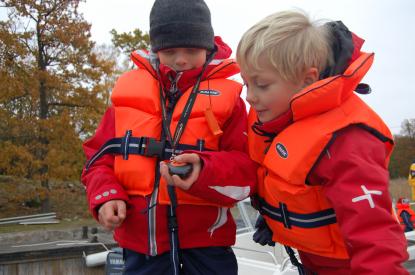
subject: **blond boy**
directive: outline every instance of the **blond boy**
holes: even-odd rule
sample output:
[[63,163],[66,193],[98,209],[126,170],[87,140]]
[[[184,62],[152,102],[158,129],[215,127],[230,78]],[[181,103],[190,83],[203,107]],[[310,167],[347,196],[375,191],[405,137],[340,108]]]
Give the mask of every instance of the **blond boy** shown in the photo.
[[[249,29],[243,36],[238,46],[237,60],[241,67],[241,74],[247,87],[247,100],[251,106],[249,122],[249,146],[251,158],[261,165],[258,172],[259,184],[256,205],[263,218],[258,219],[254,240],[262,244],[271,244],[275,241],[285,245],[293,263],[298,266],[300,273],[335,274],[409,274],[401,265],[407,258],[406,242],[401,229],[391,214],[391,201],[388,189],[388,162],[393,145],[392,135],[379,116],[353,92],[370,93],[369,85],[359,84],[373,63],[374,54],[359,51],[364,41],[352,33],[339,21],[318,25],[301,12],[287,11],[270,15]],[[299,252],[302,264],[297,261],[290,247],[296,248]]]

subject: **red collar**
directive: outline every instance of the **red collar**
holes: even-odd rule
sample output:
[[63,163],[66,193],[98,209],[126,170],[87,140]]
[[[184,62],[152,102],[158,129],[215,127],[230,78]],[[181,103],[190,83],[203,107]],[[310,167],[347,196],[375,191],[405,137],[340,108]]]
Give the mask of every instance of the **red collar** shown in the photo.
[[[159,67],[160,75],[162,83],[166,92],[170,90],[172,83],[176,80],[176,86],[178,90],[182,93],[195,84],[202,70],[202,67],[189,70],[185,71],[179,73],[174,70],[166,65],[160,64]],[[211,66],[208,66],[202,76],[203,80],[212,68],[208,68]],[[175,78],[178,77],[178,79]]]
[[255,132],[261,135],[267,136],[274,137],[292,123],[293,119],[292,111],[288,109],[288,111],[282,114],[273,120],[268,122],[262,123],[258,121],[254,123],[253,127]]

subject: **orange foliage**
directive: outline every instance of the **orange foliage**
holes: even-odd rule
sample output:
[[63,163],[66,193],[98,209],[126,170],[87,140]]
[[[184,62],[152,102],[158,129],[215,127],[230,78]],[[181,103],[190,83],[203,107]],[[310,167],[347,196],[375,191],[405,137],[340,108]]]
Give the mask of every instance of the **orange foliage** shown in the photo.
[[79,1],[54,0],[50,1],[26,0],[1,0],[2,4],[7,7],[8,20],[0,22],[0,151],[0,174],[14,175],[46,181],[51,178],[64,179],[78,179],[84,162],[81,142],[92,134],[106,106],[110,88],[113,83],[116,63],[114,58],[106,58],[96,50],[95,45],[90,36],[90,26],[77,11]]

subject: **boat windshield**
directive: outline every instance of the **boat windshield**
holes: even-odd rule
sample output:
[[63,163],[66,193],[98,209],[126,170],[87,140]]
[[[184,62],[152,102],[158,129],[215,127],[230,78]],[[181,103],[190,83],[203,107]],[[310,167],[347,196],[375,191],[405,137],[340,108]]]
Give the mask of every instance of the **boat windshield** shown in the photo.
[[259,214],[259,212],[251,206],[251,203],[249,198],[246,199],[240,202],[234,207],[231,210],[233,216],[235,220],[237,227],[237,233],[242,233],[249,232],[254,230],[255,223],[257,218]]

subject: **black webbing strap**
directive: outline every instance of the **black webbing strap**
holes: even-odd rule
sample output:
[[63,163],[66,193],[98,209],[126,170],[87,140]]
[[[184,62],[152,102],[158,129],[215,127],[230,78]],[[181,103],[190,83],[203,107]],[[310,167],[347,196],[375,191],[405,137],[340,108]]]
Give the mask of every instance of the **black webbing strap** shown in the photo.
[[[170,131],[170,126],[175,102],[169,102],[169,107],[167,110],[165,95],[161,81],[160,84],[160,100],[162,111],[162,120],[163,132],[171,146],[172,150],[172,158],[177,154],[177,146],[184,131],[189,118],[197,96],[201,78],[208,64],[214,56],[215,51],[210,54],[208,59],[205,63],[189,96],[181,115],[173,136]],[[168,212],[168,220],[170,236],[170,248],[171,262],[173,266],[174,275],[179,275],[180,271],[180,246],[178,240],[178,228],[176,214],[177,201],[175,187],[169,184],[168,187],[168,192],[171,203]],[[158,71],[158,78],[161,79],[159,73]]]
[[[196,98],[201,76],[200,75],[195,86],[190,94],[175,130],[174,137],[172,137],[169,126],[172,118],[173,109],[167,110],[166,103],[163,93],[162,86],[160,83],[160,97],[162,110],[163,126],[163,131],[167,138],[167,139],[171,146],[172,150],[171,156],[174,157],[177,152],[177,145],[184,130],[186,125]],[[174,275],[179,275],[181,270],[180,247],[178,237],[178,227],[176,213],[177,201],[175,187],[171,185],[168,185],[168,192],[171,203],[169,207],[167,216],[170,239],[170,256],[173,269]]]
[[179,275],[181,272],[181,265],[180,267],[181,260],[179,251],[180,247],[179,248],[178,229],[178,224],[176,215],[177,199],[174,186],[168,184],[168,192],[171,203],[170,207],[168,208],[168,212],[167,216],[168,220],[169,238],[170,244],[170,255],[171,261],[173,268],[173,275]]
[[284,246],[285,249],[290,259],[290,261],[293,265],[297,267],[299,274],[300,275],[306,275],[305,269],[303,265],[299,262],[292,248],[288,246]]
[[[86,170],[88,170],[94,163],[97,160],[101,157],[106,154],[122,155],[123,159],[127,160],[130,154],[140,155],[144,156],[153,157],[158,157],[162,160],[163,159],[169,159],[173,153],[173,149],[171,148],[170,144],[165,142],[156,140],[157,139],[146,137],[136,137],[132,136],[131,130],[128,130],[126,136],[121,138],[114,138],[107,141],[90,159],[86,164]],[[186,150],[200,150],[200,144],[198,143],[194,145],[182,144],[177,144],[175,152],[180,153]]]
[[177,146],[182,134],[183,134],[185,127],[190,116],[191,111],[196,100],[198,93],[198,87],[199,89],[201,75],[200,75],[188,99],[181,115],[179,121],[175,130],[174,137],[171,134],[169,126],[171,121],[171,117],[174,110],[167,110],[166,105],[166,101],[163,95],[164,94],[163,89],[161,84],[160,87],[160,96],[162,111],[163,123],[163,129],[168,141],[170,144],[174,155],[176,151],[176,146]]
[[276,207],[271,205],[262,198],[256,196],[255,201],[256,205],[254,207],[263,215],[267,216],[273,220],[283,223],[284,227],[289,229],[293,226],[304,228],[314,228],[328,225],[333,224],[337,222],[335,213],[333,209],[331,208],[316,212],[304,214],[301,214],[293,212],[288,209],[286,204],[281,202],[279,204],[280,207]]

